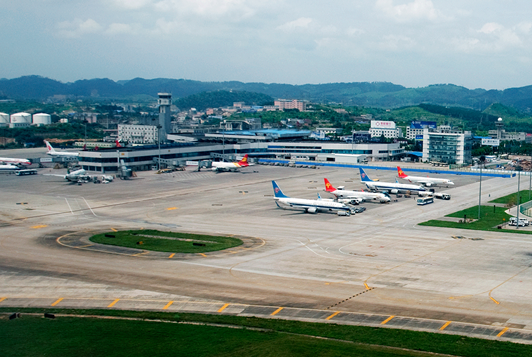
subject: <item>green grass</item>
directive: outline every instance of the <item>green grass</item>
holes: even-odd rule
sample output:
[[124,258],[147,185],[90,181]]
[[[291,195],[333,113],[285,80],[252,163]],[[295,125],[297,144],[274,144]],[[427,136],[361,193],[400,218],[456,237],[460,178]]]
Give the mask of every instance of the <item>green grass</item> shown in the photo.
[[[170,355],[191,356],[306,356],[310,355],[323,356],[401,356],[427,356],[427,352],[440,353],[463,356],[523,356],[532,355],[532,346],[499,341],[477,339],[461,336],[392,329],[279,320],[221,315],[179,314],[164,312],[147,312],[108,310],[76,310],[21,308],[22,318],[10,321],[0,318],[1,356],[121,356],[166,356]],[[258,331],[208,326],[197,326],[140,321],[106,320],[88,318],[58,317],[54,320],[24,315],[24,312],[119,316],[176,321],[213,323],[265,329],[272,331]],[[307,336],[324,337],[343,341],[318,340]],[[393,350],[382,346],[401,348],[409,351]],[[14,308],[0,308],[4,312],[13,312]],[[349,341],[357,344],[342,342]]]
[[[132,230],[128,231],[110,232],[94,235],[89,240],[95,243],[157,251],[180,253],[199,253],[217,251],[239,246],[243,244],[242,240],[230,237],[216,236],[171,232],[166,232],[154,230]],[[168,237],[192,240],[188,241],[151,237],[148,236]],[[204,244],[204,246],[193,245],[195,244]]]
[[422,226],[431,226],[447,228],[467,229],[485,231],[495,231],[509,233],[532,234],[531,231],[520,230],[498,229],[497,227],[507,222],[511,216],[505,213],[506,208],[489,206],[481,206],[481,216],[480,220],[477,220],[478,216],[478,206],[476,206],[447,215],[449,217],[462,218],[462,222],[465,214],[467,219],[475,219],[476,221],[469,223],[464,223],[436,220],[431,220],[424,222],[418,224]]
[[[517,192],[490,201],[490,203],[511,204],[516,205],[517,203]],[[532,191],[526,190],[521,190],[520,193],[520,204],[524,203],[529,201],[529,196],[532,197]]]

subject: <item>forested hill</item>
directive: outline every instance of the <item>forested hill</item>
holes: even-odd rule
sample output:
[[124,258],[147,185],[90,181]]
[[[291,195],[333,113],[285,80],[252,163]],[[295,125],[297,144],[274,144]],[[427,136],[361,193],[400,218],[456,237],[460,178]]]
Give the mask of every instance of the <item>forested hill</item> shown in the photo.
[[130,80],[116,82],[108,79],[99,79],[81,80],[71,83],[65,83],[38,76],[27,76],[19,78],[0,80],[0,98],[27,99],[44,99],[56,95],[66,95],[78,97],[125,98],[146,95],[156,97],[158,92],[164,91],[171,92],[175,100],[203,92],[218,91],[233,91],[261,93],[274,98],[297,99],[320,103],[336,102],[347,106],[351,105],[386,108],[394,108],[422,103],[467,107],[478,110],[484,110],[493,103],[500,103],[523,112],[529,112],[532,108],[532,86],[502,90],[469,89],[451,84],[440,84],[417,88],[407,88],[403,86],[385,82],[362,82],[295,85],[286,84],[246,83],[234,81],[222,82],[207,82],[179,79],[147,79],[137,78]]

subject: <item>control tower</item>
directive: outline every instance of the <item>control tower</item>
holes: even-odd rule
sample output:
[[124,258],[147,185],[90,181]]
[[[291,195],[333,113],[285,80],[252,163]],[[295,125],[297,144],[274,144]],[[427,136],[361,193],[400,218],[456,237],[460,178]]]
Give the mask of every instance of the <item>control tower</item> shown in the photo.
[[159,112],[159,122],[158,124],[159,128],[160,142],[167,142],[167,136],[171,131],[171,93],[158,93],[159,99],[158,98]]
[[504,131],[505,133],[503,120],[502,118],[498,118],[497,122],[495,123],[497,132],[497,139],[501,140],[503,137]]

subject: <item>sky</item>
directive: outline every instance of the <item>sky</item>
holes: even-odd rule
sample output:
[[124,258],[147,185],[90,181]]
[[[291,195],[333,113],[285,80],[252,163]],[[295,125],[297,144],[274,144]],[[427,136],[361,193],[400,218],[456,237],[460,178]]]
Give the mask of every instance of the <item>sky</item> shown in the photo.
[[389,82],[409,87],[422,87],[432,84],[451,83],[469,88],[500,89],[532,85],[532,2],[525,0],[338,0],[321,1],[281,0],[0,0],[0,78],[14,78],[26,75],[38,75],[66,82],[95,78],[109,78],[116,81],[137,78],[180,78],[203,81],[231,81],[299,84],[345,82]]

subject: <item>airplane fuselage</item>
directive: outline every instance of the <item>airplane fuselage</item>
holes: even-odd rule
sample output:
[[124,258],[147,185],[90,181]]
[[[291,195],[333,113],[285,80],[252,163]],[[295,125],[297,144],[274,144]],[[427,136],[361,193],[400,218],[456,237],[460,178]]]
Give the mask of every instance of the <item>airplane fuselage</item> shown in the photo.
[[286,209],[302,210],[309,213],[326,212],[333,212],[344,211],[352,213],[352,209],[346,205],[342,203],[332,201],[324,200],[317,200],[294,198],[281,198],[275,197],[276,204],[281,208]]

